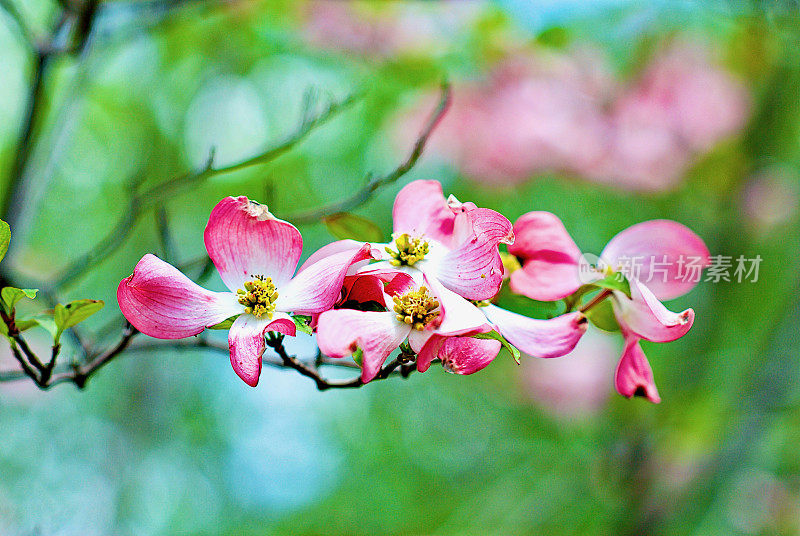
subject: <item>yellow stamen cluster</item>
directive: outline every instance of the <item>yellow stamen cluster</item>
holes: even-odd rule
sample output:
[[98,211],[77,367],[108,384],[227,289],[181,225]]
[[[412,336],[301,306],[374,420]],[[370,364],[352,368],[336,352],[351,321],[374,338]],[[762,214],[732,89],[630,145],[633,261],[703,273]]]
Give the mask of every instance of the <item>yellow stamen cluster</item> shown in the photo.
[[272,314],[275,310],[275,302],[278,297],[278,293],[274,284],[270,277],[257,276],[254,280],[246,282],[243,289],[236,290],[239,303],[245,306],[245,313],[254,315],[259,318],[266,315],[268,319],[272,319]]
[[439,307],[439,303],[434,297],[429,294],[426,287],[422,286],[416,291],[411,291],[401,296],[394,296],[394,310],[397,314],[396,319],[412,326],[412,328],[419,331],[423,330],[425,326],[439,316],[439,311],[433,311]]
[[505,252],[500,252],[501,259],[504,269],[504,274],[507,276],[517,270],[521,268],[521,265],[518,258],[515,256]]
[[492,304],[490,300],[470,300],[471,303],[477,307],[486,307]]
[[411,238],[408,234],[404,233],[395,239],[394,243],[397,249],[396,251],[389,247],[384,248],[392,257],[390,263],[394,266],[412,266],[417,262],[423,259],[429,251],[429,245],[427,241],[424,241],[419,238]]

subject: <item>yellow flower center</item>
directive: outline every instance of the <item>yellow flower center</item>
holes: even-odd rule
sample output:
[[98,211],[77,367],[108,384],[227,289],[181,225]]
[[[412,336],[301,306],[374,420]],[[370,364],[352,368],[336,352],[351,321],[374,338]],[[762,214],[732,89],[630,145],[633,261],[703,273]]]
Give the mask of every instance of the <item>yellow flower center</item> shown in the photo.
[[389,247],[384,248],[392,257],[390,263],[394,266],[412,266],[417,262],[423,259],[429,251],[429,245],[427,241],[424,241],[419,238],[411,238],[408,234],[404,233],[395,239],[394,243],[396,247],[396,251]]
[[244,289],[237,290],[237,295],[239,303],[245,306],[245,313],[253,315],[260,318],[265,315],[268,319],[272,320],[272,314],[275,310],[275,302],[279,296],[275,286],[270,277],[259,276],[244,284]]
[[439,303],[433,296],[429,294],[426,287],[422,286],[418,290],[408,292],[401,296],[394,296],[394,311],[398,320],[412,326],[412,328],[419,331],[423,330],[425,326],[439,316],[439,311],[433,311],[439,307]]
[[505,252],[500,252],[500,255],[504,269],[505,275],[509,275],[515,271],[521,268],[521,265],[518,258],[515,256]]

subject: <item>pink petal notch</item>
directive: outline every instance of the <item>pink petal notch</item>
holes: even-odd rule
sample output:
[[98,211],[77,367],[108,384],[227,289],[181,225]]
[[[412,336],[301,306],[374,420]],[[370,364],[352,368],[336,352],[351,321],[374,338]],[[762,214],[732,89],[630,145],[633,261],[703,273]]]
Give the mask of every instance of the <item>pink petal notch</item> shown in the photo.
[[659,300],[669,300],[684,295],[692,289],[700,279],[702,269],[709,265],[709,252],[703,240],[686,226],[671,220],[651,220],[634,225],[620,232],[608,243],[601,254],[602,260],[614,269],[620,269],[630,278],[636,278],[646,285]]
[[624,349],[616,370],[615,385],[618,392],[625,397],[642,396],[654,403],[659,403],[661,400],[656,387],[651,367],[641,348],[638,337],[627,335]]
[[645,285],[634,279],[630,283],[631,295],[630,299],[619,291],[614,291],[613,296],[615,313],[621,326],[640,337],[653,342],[671,342],[685,335],[692,327],[695,316],[693,309],[687,309],[678,313],[668,310]]
[[509,246],[509,252],[522,260],[522,268],[514,271],[510,277],[510,286],[513,291],[535,300],[546,301],[556,301],[572,294],[583,284],[578,270],[581,260],[581,252],[558,217],[548,212],[530,212],[520,217],[514,224],[514,232],[516,239],[513,245]]
[[227,287],[233,291],[243,288],[245,282],[251,280],[258,275],[271,278],[279,289],[289,281],[296,267],[302,251],[302,239],[298,230],[289,223],[274,217],[265,206],[241,196],[236,198],[228,197],[220,201],[211,212],[204,236],[206,248]]
[[242,315],[236,319],[230,329],[229,336],[230,359],[234,370],[239,377],[251,387],[255,387],[258,383],[262,366],[262,357],[265,350],[265,333],[269,331],[279,332],[291,336],[295,336],[296,325],[288,315],[277,313],[272,319],[260,318],[247,314]]
[[193,282],[176,268],[151,254],[147,254],[137,264],[132,275],[122,280],[118,286],[117,297],[120,308],[126,319],[142,333],[159,339],[177,339],[197,335],[206,328],[219,323],[232,316],[243,313],[244,308],[230,291],[219,293],[206,290]]

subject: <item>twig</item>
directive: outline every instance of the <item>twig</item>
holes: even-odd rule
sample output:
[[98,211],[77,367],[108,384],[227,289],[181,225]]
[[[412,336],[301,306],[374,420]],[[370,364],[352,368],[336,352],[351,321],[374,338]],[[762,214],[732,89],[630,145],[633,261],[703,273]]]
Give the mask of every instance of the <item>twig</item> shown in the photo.
[[37,49],[37,40],[34,33],[28,25],[12,0],[0,0],[0,8],[7,13],[17,26],[22,37],[30,49],[35,52]]
[[309,211],[289,216],[285,219],[296,224],[311,223],[317,222],[327,216],[341,212],[347,212],[365,203],[381,188],[397,181],[412,169],[420,158],[431,135],[443,118],[449,107],[451,100],[451,91],[449,83],[443,82],[440,89],[440,98],[438,104],[418,138],[408,158],[390,173],[384,176],[369,178],[364,186],[354,194],[343,200]]
[[[1,0],[4,8],[15,18],[22,29],[29,34],[27,38],[32,45],[35,58],[21,127],[14,159],[11,166],[8,194],[3,198],[0,216],[14,228],[16,219],[28,193],[30,179],[24,175],[34,144],[34,137],[42,110],[42,94],[50,61],[54,56],[65,53],[72,53],[84,50],[96,17],[99,0],[89,0],[84,3],[80,11],[76,13],[63,10],[59,19],[52,29],[46,41],[39,45],[26,28],[22,18],[8,0]],[[75,27],[74,46],[69,45],[70,34]]]
[[204,168],[174,177],[131,196],[127,209],[123,210],[124,215],[111,232],[85,254],[61,270],[60,274],[50,283],[40,285],[46,288],[58,288],[71,284],[90,269],[104,260],[123,245],[132,230],[135,222],[146,209],[164,199],[174,195],[181,189],[190,185],[195,185],[217,175],[228,173],[271,161],[284,154],[306,139],[315,128],[327,122],[335,115],[355,102],[356,96],[351,96],[341,101],[332,103],[322,112],[311,118],[305,118],[300,127],[293,135],[278,145],[250,158],[228,166],[213,167],[213,150]]
[[164,260],[173,264],[176,258],[174,241],[170,232],[168,215],[165,205],[160,205],[155,216],[157,229]]

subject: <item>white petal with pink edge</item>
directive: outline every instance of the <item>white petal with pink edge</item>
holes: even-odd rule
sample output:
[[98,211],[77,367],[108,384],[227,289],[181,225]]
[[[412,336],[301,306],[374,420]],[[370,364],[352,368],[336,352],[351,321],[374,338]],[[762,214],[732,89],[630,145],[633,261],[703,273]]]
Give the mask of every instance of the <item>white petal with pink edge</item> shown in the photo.
[[630,299],[618,290],[613,292],[613,303],[616,317],[622,327],[640,337],[653,342],[670,342],[683,336],[691,329],[695,316],[694,312],[691,308],[678,313],[668,310],[645,285],[634,279],[630,280],[631,295]]
[[586,319],[583,314],[577,312],[565,314],[551,319],[534,319],[501,308],[493,305],[480,308],[502,336],[523,352],[534,357],[547,358],[561,357],[572,351],[585,332],[587,327]]
[[355,263],[371,258],[371,245],[363,244],[357,251],[348,250],[325,257],[300,272],[283,287],[278,287],[279,296],[275,304],[277,310],[302,314],[318,313],[332,308],[340,296],[344,279],[350,267]]

